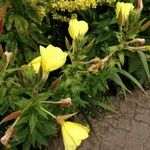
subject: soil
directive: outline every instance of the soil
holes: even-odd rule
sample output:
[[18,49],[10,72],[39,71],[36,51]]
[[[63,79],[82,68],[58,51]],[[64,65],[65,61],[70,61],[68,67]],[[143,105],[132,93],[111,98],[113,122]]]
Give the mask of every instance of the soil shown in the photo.
[[[118,113],[119,114],[114,114],[104,115],[106,116],[97,120],[92,119],[93,125],[95,128],[97,135],[98,139],[91,133],[90,137],[87,140],[83,141],[79,148],[76,150],[150,150],[150,90],[148,90],[145,95],[142,92],[136,91],[131,95],[127,95],[127,99],[125,100],[121,99],[119,95],[111,102],[116,106]],[[48,150],[64,150],[62,141],[61,136],[60,138],[53,141],[53,143],[50,143],[50,146]]]

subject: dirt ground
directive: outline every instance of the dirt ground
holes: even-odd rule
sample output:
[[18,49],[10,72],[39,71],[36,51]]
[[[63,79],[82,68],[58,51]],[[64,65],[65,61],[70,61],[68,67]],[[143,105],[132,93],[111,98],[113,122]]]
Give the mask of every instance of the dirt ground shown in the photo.
[[[87,140],[83,141],[81,145],[77,150],[150,150],[150,90],[146,91],[146,95],[139,91],[135,91],[132,95],[127,95],[127,97],[126,101],[121,99],[120,99],[119,95],[114,101],[113,99],[113,103],[116,107],[119,114],[111,114],[107,115],[104,117],[97,120],[92,119],[93,125],[95,128],[98,137],[98,141],[92,133],[89,138]],[[61,139],[54,140],[54,142],[49,144],[51,145],[50,146],[48,150],[64,150],[61,137],[59,138]]]

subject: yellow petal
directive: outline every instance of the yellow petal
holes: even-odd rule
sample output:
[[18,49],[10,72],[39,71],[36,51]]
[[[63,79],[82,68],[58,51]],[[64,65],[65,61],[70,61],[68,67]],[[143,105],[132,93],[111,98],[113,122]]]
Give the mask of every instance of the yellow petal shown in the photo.
[[81,141],[89,137],[88,132],[89,134],[89,128],[86,127],[80,124],[75,123],[67,121],[65,122],[63,122],[62,127],[62,133],[64,142],[65,150],[75,150],[81,143]]
[[68,29],[69,33],[72,38],[73,39],[77,38],[77,37],[79,34],[84,36],[84,35],[88,30],[88,24],[84,21],[79,21],[76,19],[71,19],[69,22],[69,28]]
[[132,3],[117,2],[116,7],[116,18],[118,18],[121,22],[122,20],[121,24],[124,25],[125,22],[128,18],[130,11],[134,9],[134,7]]
[[32,66],[33,66],[34,69],[36,73],[38,73],[40,66],[41,60],[41,56],[38,57],[34,59],[27,65]]
[[41,60],[41,64],[44,72],[50,72],[57,69],[61,67],[65,64],[67,55],[68,55],[67,53],[62,51],[59,47],[55,47],[51,45],[47,46],[47,48],[45,48],[41,46],[40,45]]

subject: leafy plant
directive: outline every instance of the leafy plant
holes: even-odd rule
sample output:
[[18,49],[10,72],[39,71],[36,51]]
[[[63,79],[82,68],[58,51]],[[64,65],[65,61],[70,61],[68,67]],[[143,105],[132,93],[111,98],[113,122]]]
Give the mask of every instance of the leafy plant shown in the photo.
[[[148,8],[146,5],[142,15],[141,10],[134,8],[128,11],[129,15],[125,18],[123,13],[117,17],[115,13],[117,8],[115,1],[95,1],[90,5],[83,4],[81,8],[76,1],[60,1],[38,0],[26,1],[18,0],[11,1],[7,0],[0,1],[0,7],[3,11],[2,17],[0,18],[3,22],[3,26],[0,23],[0,28],[3,27],[0,35],[1,50],[0,65],[0,114],[2,118],[0,124],[3,130],[7,128],[6,132],[2,130],[4,136],[0,139],[4,145],[13,150],[20,149],[26,150],[33,149],[42,149],[48,146],[48,142],[59,133],[59,128],[58,123],[63,127],[62,121],[78,113],[83,117],[93,132],[95,132],[91,122],[89,120],[89,116],[98,117],[103,111],[110,111],[117,114],[117,111],[108,104],[109,97],[108,93],[114,94],[112,89],[121,88],[126,97],[126,92],[132,93],[132,87],[137,87],[145,92],[142,86],[145,82],[150,80],[149,65],[149,36],[146,31],[150,25],[147,15]],[[60,51],[55,54],[58,56],[58,60],[48,60],[48,50],[52,51],[50,54],[53,58],[56,49]],[[59,52],[66,54],[62,64],[57,65],[61,61]],[[46,70],[43,64],[47,64],[54,65],[52,70]],[[66,3],[75,4],[73,8],[68,5],[68,10],[64,7]],[[47,55],[43,56],[42,50],[47,50]],[[68,31],[68,22],[69,20],[69,34]],[[82,22],[78,21],[77,16]],[[133,3],[136,1],[129,1]],[[150,2],[145,1],[146,4]],[[58,119],[63,118],[61,121]],[[72,27],[70,21],[72,21]],[[67,56],[67,61],[65,62]]]

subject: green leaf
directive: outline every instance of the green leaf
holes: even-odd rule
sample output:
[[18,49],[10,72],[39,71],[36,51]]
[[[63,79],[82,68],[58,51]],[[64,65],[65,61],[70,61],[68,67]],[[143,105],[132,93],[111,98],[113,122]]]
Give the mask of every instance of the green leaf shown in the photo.
[[31,47],[37,50],[38,49],[37,45],[29,36],[29,24],[27,20],[20,15],[16,15],[15,20],[15,25],[18,35],[19,36],[21,41]]
[[70,50],[71,49],[71,45],[67,37],[65,37],[65,44],[67,48],[67,50]]
[[48,45],[49,43],[48,39],[42,35],[42,33],[35,24],[32,23],[30,26],[30,27],[29,31],[32,38],[39,44],[44,45]]
[[39,114],[40,115],[46,119],[48,118],[46,113],[38,107],[35,107],[36,110]]
[[115,74],[111,76],[111,78],[117,85],[121,86],[123,93],[126,99],[126,91],[130,92],[128,93],[133,93],[131,91],[127,89],[127,88],[122,81],[120,77],[116,72]]
[[5,47],[6,51],[10,51],[11,49],[11,53],[12,51],[14,56],[17,54],[18,50],[18,42],[14,40],[11,40],[9,43],[8,41]]
[[26,37],[27,39],[29,37],[28,33],[28,29],[29,25],[27,20],[20,15],[16,15],[15,18],[15,26],[18,34],[23,41],[26,41]]
[[37,131],[35,127],[35,130],[32,132],[31,137],[33,147],[35,147],[36,141],[36,136],[38,131]]
[[118,113],[120,112],[118,112],[114,109],[105,103],[103,102],[101,102],[100,101],[96,104],[105,110],[110,111],[114,113],[120,114]]
[[48,141],[46,137],[44,136],[43,135],[41,132],[37,132],[37,142],[43,145],[47,146],[48,145]]
[[0,3],[0,7],[2,7],[9,3],[9,0],[1,0]]
[[149,67],[147,61],[147,59],[145,55],[142,51],[138,51],[138,53],[140,57],[144,68],[148,79],[150,83],[150,72]]
[[15,10],[18,14],[22,14],[23,16],[24,12],[24,9],[22,0],[13,0],[12,3],[13,10],[14,8]]
[[118,72],[122,74],[127,77],[133,82],[145,93],[145,91],[141,85],[136,78],[134,78],[131,74],[124,70],[120,69],[118,69]]
[[6,16],[5,18],[4,16],[4,24],[8,32],[12,27],[13,23],[15,19],[15,13],[14,13],[11,11],[9,11]]
[[29,124],[30,130],[30,134],[32,134],[35,128],[37,121],[37,114],[36,114],[33,112],[29,119]]
[[110,32],[102,31],[104,32],[100,32],[96,40],[96,44],[100,42],[102,42],[110,38],[111,37],[111,33]]
[[37,7],[39,6],[33,7],[29,4],[31,3],[26,3],[25,8],[25,12],[26,16],[27,16],[34,21],[39,24],[41,23],[40,18],[38,14],[38,10]]
[[118,53],[119,60],[122,65],[124,65],[125,59],[124,61],[124,57],[125,57],[123,52],[119,52],[121,53]]

